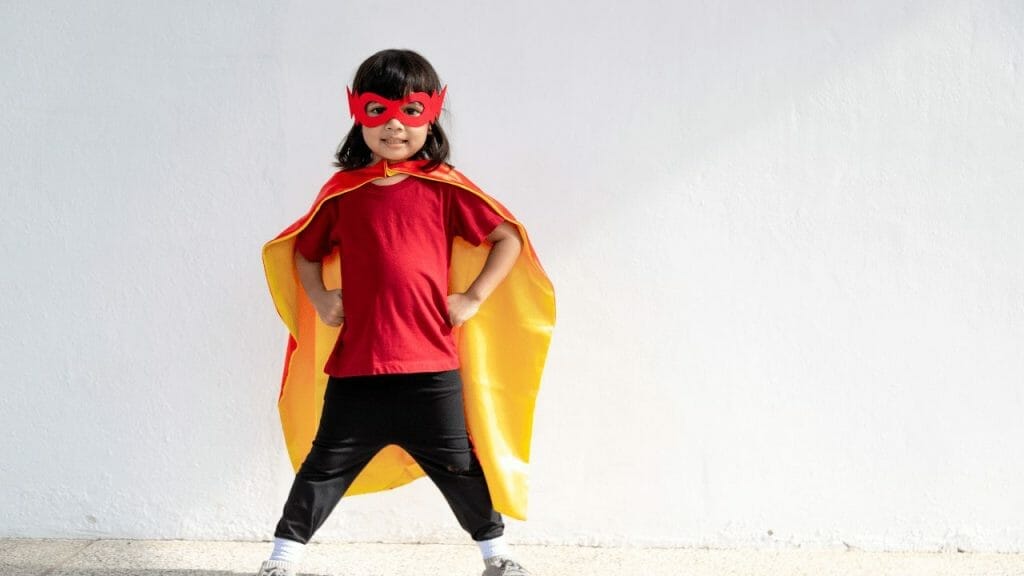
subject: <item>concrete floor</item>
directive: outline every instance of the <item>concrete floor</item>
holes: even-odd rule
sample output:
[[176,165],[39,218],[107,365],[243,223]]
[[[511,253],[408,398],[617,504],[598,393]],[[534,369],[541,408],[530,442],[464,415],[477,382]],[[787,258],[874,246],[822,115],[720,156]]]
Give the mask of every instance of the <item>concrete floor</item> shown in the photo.
[[[879,553],[821,550],[717,550],[516,546],[516,557],[537,576],[613,575],[660,576],[856,575],[871,576],[997,576],[1024,575],[1024,554],[940,553]],[[0,540],[0,576],[220,576],[254,574],[271,549],[270,543],[112,540],[8,540]],[[402,575],[431,576],[477,575],[483,570],[475,547],[463,545],[314,544],[309,547],[300,574],[350,576]]]

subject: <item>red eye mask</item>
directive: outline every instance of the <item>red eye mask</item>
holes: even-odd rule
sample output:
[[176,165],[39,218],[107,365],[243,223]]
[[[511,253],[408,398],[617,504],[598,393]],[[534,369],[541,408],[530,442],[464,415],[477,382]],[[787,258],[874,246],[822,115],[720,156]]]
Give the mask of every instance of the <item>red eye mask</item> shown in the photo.
[[[435,121],[440,114],[447,87],[445,86],[440,93],[436,92],[429,93],[421,92],[411,93],[401,100],[388,99],[371,92],[365,92],[356,94],[346,87],[350,110],[350,115],[354,117],[357,123],[367,127],[376,127],[384,124],[396,117],[404,125],[414,127],[422,126]],[[411,103],[419,103],[422,107],[422,111],[417,115],[406,114],[405,108]],[[367,112],[367,105],[372,102],[384,108],[382,112],[371,115]]]

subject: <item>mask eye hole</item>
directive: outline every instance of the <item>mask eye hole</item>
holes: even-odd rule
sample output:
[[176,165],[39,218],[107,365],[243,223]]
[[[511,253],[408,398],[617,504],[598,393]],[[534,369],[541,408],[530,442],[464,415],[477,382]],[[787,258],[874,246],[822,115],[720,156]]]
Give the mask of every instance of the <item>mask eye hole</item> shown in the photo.
[[379,116],[384,113],[388,109],[384,105],[378,102],[370,102],[365,106],[365,111],[368,116],[373,117]]
[[402,106],[402,112],[406,115],[412,117],[420,116],[423,112],[424,108],[422,104],[418,102],[413,102]]

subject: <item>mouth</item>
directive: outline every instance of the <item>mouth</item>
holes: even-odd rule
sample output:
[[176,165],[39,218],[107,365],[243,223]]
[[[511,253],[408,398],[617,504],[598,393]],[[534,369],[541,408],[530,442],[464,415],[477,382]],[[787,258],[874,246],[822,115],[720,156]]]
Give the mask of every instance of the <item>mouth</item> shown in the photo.
[[409,141],[407,140],[395,138],[389,138],[387,139],[382,139],[381,142],[388,146],[397,146],[406,144]]

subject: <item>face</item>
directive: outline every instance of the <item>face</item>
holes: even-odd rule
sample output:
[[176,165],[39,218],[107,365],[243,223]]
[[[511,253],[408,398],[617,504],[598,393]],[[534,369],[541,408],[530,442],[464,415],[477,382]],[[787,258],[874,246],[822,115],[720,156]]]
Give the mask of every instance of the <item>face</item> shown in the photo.
[[405,160],[417,154],[425,143],[431,125],[440,115],[446,92],[445,86],[440,92],[413,92],[398,100],[385,98],[373,92],[354,93],[348,88],[347,93],[350,113],[361,126],[364,140],[374,156],[374,161],[385,159],[395,162]]
[[[430,128],[430,123],[423,123],[417,126],[412,124],[419,123],[416,119],[424,114],[424,105],[419,102],[410,102],[402,103],[397,115],[391,114],[389,103],[372,100],[365,103],[364,113],[369,122],[362,125],[362,134],[365,142],[374,156],[374,161],[385,159],[391,162],[405,161],[420,151],[424,145]],[[374,126],[366,125],[376,123],[372,120],[386,114],[393,116],[381,124]],[[399,118],[405,118],[408,123],[403,123]]]

